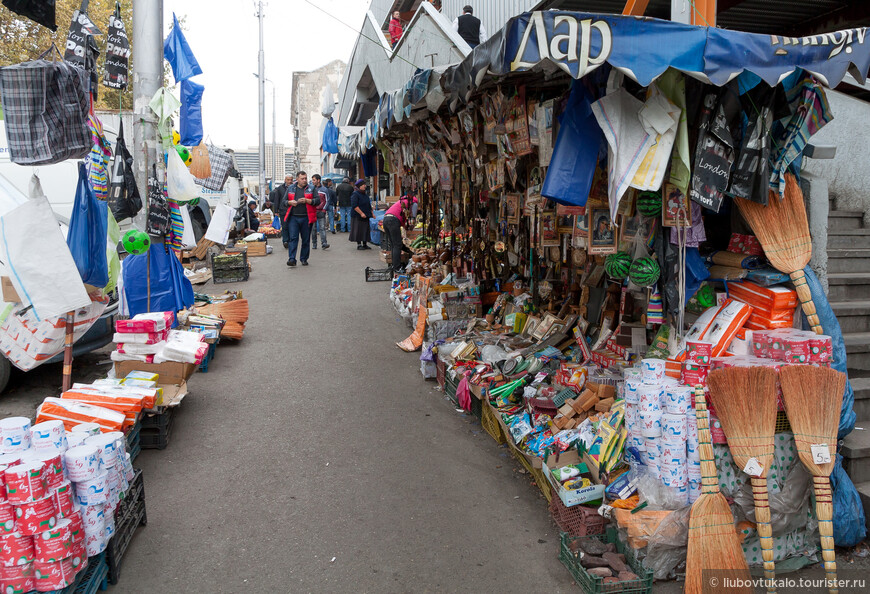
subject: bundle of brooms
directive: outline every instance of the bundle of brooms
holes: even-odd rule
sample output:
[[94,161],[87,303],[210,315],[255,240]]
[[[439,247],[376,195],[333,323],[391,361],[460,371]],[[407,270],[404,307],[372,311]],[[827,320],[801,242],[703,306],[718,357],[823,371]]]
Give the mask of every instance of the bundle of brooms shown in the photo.
[[717,416],[721,423],[735,464],[750,476],[753,494],[756,524],[762,550],[768,592],[774,592],[775,566],[773,558],[773,543],[767,479],[774,455],[774,438],[777,414],[776,391],[776,371],[769,367],[733,367],[711,371],[708,378],[708,385]]
[[783,366],[779,373],[782,388],[784,405],[793,433],[800,460],[813,477],[813,483],[816,501],[816,514],[819,525],[823,559],[830,592],[836,592],[836,567],[832,521],[833,511],[830,476],[835,464],[838,427],[846,378],[845,374],[828,368],[801,365]]
[[686,582],[684,591],[688,594],[699,594],[706,590],[704,571],[727,572],[728,577],[741,580],[745,586],[732,588],[733,591],[749,594],[753,592],[749,582],[750,576],[747,563],[735,528],[733,515],[727,501],[719,489],[717,470],[715,464],[703,386],[697,386],[695,390],[696,413],[702,478],[702,493],[693,504],[690,511],[686,571]]
[[802,192],[793,174],[787,174],[785,192],[781,199],[771,189],[767,206],[741,198],[734,199],[742,215],[752,229],[761,244],[767,258],[776,269],[790,275],[805,313],[812,328],[818,334],[824,333],[803,271],[810,259],[812,252],[812,245]]
[[220,317],[226,321],[220,333],[221,337],[229,338],[239,340],[243,338],[245,324],[249,317],[249,308],[247,299],[238,299],[219,303],[214,303],[197,308],[199,312]]
[[206,179],[211,176],[212,171],[207,146],[201,141],[199,145],[191,149],[191,163],[189,166],[190,173],[197,179]]

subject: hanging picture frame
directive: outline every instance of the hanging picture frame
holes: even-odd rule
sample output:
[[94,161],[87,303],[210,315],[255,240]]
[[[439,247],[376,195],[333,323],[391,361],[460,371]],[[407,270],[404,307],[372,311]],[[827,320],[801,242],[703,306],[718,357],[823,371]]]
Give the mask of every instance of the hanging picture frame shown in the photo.
[[540,223],[540,241],[542,247],[560,246],[560,234],[558,230],[557,219],[557,214],[553,211],[541,213],[539,217]]
[[[690,227],[692,223],[691,209],[689,203],[688,197],[676,186],[669,182],[665,182],[663,186],[663,193],[664,203],[662,211],[662,225],[665,227]],[[684,213],[679,214],[682,208]]]
[[588,226],[589,230],[588,253],[595,255],[601,255],[615,253],[617,250],[617,235],[618,229],[613,224],[610,218],[609,208],[605,207],[599,207],[590,209]]
[[557,209],[557,229],[560,234],[573,234],[574,229],[575,225],[575,215],[567,215],[559,214]]
[[503,217],[508,224],[519,224],[521,208],[521,195],[517,194],[506,194],[502,203],[503,205]]

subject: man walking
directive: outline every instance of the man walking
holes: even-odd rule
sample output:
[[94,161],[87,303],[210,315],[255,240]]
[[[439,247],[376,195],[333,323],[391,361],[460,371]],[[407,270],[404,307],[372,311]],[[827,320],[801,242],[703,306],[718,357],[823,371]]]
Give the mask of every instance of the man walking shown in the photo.
[[[296,266],[297,247],[299,247],[299,257],[303,266],[307,266],[310,252],[310,224],[316,222],[316,207],[320,201],[319,197],[308,183],[306,172],[300,171],[297,175],[295,184],[289,188],[279,208],[279,212],[285,212],[284,222],[289,234],[289,257],[287,265],[292,267]],[[301,248],[299,246],[301,238]]]
[[328,194],[325,188],[322,184],[322,177],[318,174],[312,175],[314,193],[320,199],[315,209],[316,217],[311,237],[312,243],[312,249],[317,249],[317,235],[320,234],[322,249],[327,249],[330,247],[327,241],[326,235],[327,231],[326,207],[328,200]]
[[334,188],[332,179],[328,178],[324,181],[325,190],[326,188],[328,202],[327,203],[327,215],[330,233],[335,235],[336,217],[336,192]]
[[351,215],[351,196],[354,192],[354,188],[350,183],[350,179],[346,176],[336,189],[337,202],[339,211],[339,230],[343,232],[349,232],[351,223],[350,219]]
[[289,231],[288,226],[285,222],[286,208],[285,209],[287,195],[293,184],[293,177],[289,174],[285,176],[284,183],[272,190],[269,201],[275,206],[278,216],[281,222],[282,242],[284,247],[288,249],[289,243]]
[[487,34],[481,20],[473,16],[473,10],[470,5],[466,5],[463,9],[463,14],[453,21],[453,28],[468,44],[473,49],[487,40]]

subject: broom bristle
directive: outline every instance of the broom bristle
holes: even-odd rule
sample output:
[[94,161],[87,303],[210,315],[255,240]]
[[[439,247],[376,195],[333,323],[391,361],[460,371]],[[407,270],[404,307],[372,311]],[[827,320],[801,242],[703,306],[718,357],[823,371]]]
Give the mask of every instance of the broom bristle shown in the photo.
[[245,299],[240,299],[227,302],[210,304],[200,308],[200,312],[218,316],[226,320],[235,322],[244,323],[249,319],[249,312],[248,301]]
[[767,206],[741,198],[735,198],[738,208],[760,242],[767,258],[774,267],[787,274],[803,269],[809,262],[812,252],[812,246],[805,207],[801,190],[793,175],[786,174],[786,190],[781,200],[774,191],[770,191]]
[[[833,469],[836,458],[837,435],[846,378],[844,374],[833,369],[803,365],[783,366],[780,372],[784,406],[793,432],[800,459],[813,476],[829,476]],[[827,444],[832,462],[816,464],[811,449],[813,444]]]
[[232,339],[240,340],[243,338],[244,330],[244,324],[236,322],[228,321],[224,326],[220,333],[221,337]]
[[736,464],[741,469],[745,468],[750,458],[756,458],[762,468],[762,477],[766,476],[773,459],[774,451],[774,439],[777,412],[776,393],[776,371],[769,367],[733,367],[711,371],[708,378],[708,385],[716,413],[727,439],[729,448]]
[[194,147],[191,151],[191,163],[189,167],[190,172],[196,179],[206,179],[211,176],[211,166],[207,148],[202,141],[198,146]]

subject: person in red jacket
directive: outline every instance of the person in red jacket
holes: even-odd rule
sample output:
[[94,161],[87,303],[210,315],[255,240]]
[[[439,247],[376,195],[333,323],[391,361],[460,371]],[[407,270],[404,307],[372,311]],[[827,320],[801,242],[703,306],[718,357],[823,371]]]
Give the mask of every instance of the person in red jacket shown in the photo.
[[389,25],[389,32],[391,43],[391,47],[394,47],[401,37],[403,33],[403,30],[399,11],[394,11],[392,18]]
[[[316,208],[320,201],[320,197],[308,183],[306,172],[300,171],[297,175],[295,184],[288,189],[287,195],[282,198],[280,210],[286,210],[284,224],[288,226],[289,232],[289,258],[286,264],[291,267],[296,266],[297,247],[299,249],[299,255],[303,266],[307,266],[310,250],[310,224],[316,222]],[[301,238],[301,247],[298,245]]]

